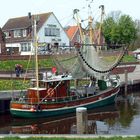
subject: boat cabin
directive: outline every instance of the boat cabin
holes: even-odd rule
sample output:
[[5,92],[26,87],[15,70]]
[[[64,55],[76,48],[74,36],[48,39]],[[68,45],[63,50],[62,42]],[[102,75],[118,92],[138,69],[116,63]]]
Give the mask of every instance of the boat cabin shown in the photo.
[[48,100],[53,99],[53,96],[56,100],[56,98],[60,98],[70,96],[69,94],[71,93],[69,93],[70,87],[70,80],[72,80],[72,76],[68,75],[64,76],[65,75],[59,75],[57,76],[55,75],[50,78],[46,78],[46,79],[44,78],[39,80],[39,88],[35,87],[36,83],[36,80],[34,79],[32,79],[32,85],[33,87],[28,89],[28,94],[27,92],[28,96],[29,102],[33,103],[34,101],[34,103],[40,101],[47,99]]

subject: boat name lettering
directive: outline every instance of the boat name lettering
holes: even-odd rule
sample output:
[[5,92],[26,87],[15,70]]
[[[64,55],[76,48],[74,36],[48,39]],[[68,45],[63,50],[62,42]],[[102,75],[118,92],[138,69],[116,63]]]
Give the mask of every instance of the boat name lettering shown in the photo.
[[31,108],[31,105],[22,105],[22,108]]

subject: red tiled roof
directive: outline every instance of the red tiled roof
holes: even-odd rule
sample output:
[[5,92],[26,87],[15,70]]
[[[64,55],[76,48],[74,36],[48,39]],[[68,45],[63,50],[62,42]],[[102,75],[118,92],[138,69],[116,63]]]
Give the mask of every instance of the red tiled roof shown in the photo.
[[66,28],[66,32],[68,36],[70,39],[71,40],[76,32],[77,32],[78,28],[78,26],[70,26],[67,30]]
[[[2,28],[3,31],[17,29],[23,29],[28,27],[31,26],[31,21],[28,16],[24,16],[24,17],[13,18],[9,19],[6,23]],[[38,14],[39,18],[38,26],[37,26],[39,30],[40,28],[52,13],[53,12],[49,12],[49,13]],[[32,15],[32,17],[33,19],[35,15]]]

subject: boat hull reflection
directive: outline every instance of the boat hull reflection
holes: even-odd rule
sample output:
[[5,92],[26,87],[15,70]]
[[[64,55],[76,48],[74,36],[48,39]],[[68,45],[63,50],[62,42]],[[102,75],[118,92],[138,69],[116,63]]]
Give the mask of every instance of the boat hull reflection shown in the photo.
[[[13,124],[11,127],[11,133],[14,134],[76,134],[76,119],[75,114],[70,114],[73,116],[65,116],[65,119],[64,117],[54,118],[44,119],[46,118],[38,119],[28,119],[14,118]],[[105,120],[114,120],[119,117],[119,113],[115,108],[114,106],[111,106],[111,108],[107,107],[108,109],[106,110],[105,108],[97,110],[93,110],[89,112],[88,113],[88,133],[91,134],[97,134],[97,122],[101,122],[100,123]]]

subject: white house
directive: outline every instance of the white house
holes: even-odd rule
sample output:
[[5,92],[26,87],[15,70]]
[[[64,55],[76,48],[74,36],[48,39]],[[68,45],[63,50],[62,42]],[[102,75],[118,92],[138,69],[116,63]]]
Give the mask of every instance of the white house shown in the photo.
[[33,47],[33,21],[35,17],[38,17],[37,26],[37,34],[39,47],[42,49],[44,48],[44,49],[52,47],[56,47],[64,45],[67,46],[69,45],[69,39],[63,28],[56,17],[52,12],[48,12],[50,13],[46,13],[35,15],[30,15],[29,13],[29,16],[15,18],[9,19],[6,23],[2,28],[2,30],[5,34],[6,38],[6,46],[7,52],[12,53],[23,55],[29,55],[34,53],[33,50],[34,50]]

